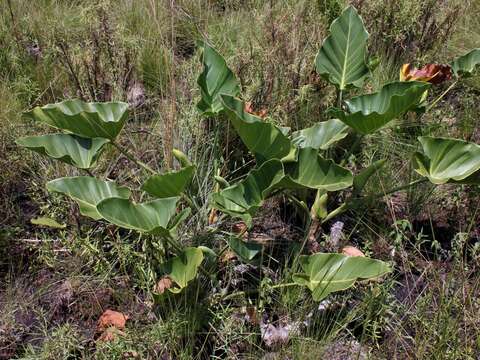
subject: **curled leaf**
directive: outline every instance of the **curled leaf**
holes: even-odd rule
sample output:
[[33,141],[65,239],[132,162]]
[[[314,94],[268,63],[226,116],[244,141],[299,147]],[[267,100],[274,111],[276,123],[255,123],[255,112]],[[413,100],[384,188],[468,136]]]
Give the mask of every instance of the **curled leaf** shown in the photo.
[[267,115],[267,111],[266,109],[262,109],[258,111],[255,111],[251,102],[246,102],[245,105],[245,112],[255,115],[261,118],[265,118]]
[[400,81],[422,81],[431,83],[437,85],[452,78],[452,73],[450,65],[440,64],[427,64],[419,69],[415,68],[412,64],[408,63],[403,65],[402,66],[400,72]]
[[356,257],[359,256],[364,257],[365,255],[362,251],[357,248],[353,246],[345,246],[342,250],[342,254],[348,256]]
[[124,330],[127,319],[128,321],[128,316],[120,312],[115,311],[108,309],[100,316],[97,325],[97,332],[101,332],[105,331],[108,327],[114,327],[120,330]]
[[158,281],[154,288],[154,292],[159,294],[163,294],[167,289],[171,288],[173,284],[172,280],[168,276],[164,276]]

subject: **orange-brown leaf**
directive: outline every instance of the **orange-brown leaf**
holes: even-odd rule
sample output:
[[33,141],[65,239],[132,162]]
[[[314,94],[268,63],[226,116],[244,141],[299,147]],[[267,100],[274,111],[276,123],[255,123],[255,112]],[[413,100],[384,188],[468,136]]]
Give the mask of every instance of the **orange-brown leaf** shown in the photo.
[[353,256],[351,257],[359,256],[363,257],[365,256],[363,252],[357,248],[352,246],[345,246],[342,250],[342,254],[348,256]]
[[159,294],[163,294],[165,291],[165,290],[170,288],[173,284],[172,280],[167,276],[164,277],[158,281],[153,291]]
[[452,77],[451,67],[449,65],[441,64],[427,64],[419,69],[412,66],[413,65],[409,63],[402,65],[400,72],[400,81],[420,81],[429,82],[436,85],[451,79]]
[[246,102],[244,108],[245,112],[255,115],[261,118],[265,118],[267,115],[267,111],[266,109],[262,109],[258,111],[256,111],[254,110],[251,102]]
[[120,312],[115,311],[108,309],[101,316],[98,321],[97,328],[97,332],[103,332],[108,328],[113,327],[119,330],[124,330],[125,326],[128,316],[127,316]]

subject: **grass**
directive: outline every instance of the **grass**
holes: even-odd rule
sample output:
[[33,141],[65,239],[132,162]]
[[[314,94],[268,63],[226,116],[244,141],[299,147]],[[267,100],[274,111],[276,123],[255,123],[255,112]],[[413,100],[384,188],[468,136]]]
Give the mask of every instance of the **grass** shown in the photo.
[[[139,83],[145,100],[134,108],[121,143],[153,168],[176,167],[170,155],[173,147],[186,152],[199,166],[194,190],[202,209],[182,230],[183,242],[223,247],[226,239],[207,232],[208,195],[214,187],[213,174],[227,176],[231,168],[239,169],[234,175],[242,175],[242,150],[230,136],[221,164],[215,162],[215,135],[194,109],[200,94],[195,84],[200,68],[195,41],[205,36],[217,48],[240,79],[243,93],[256,109],[266,109],[276,123],[298,129],[326,119],[325,110],[335,102],[335,93],[314,71],[313,60],[331,22],[345,5],[343,1],[278,1],[256,0],[103,1],[11,0],[0,5],[0,185],[0,359],[224,359],[318,359],[475,359],[480,356],[479,307],[478,189],[422,186],[372,203],[368,209],[346,213],[333,220],[345,223],[341,243],[353,244],[371,256],[395,263],[395,273],[379,284],[361,284],[352,290],[334,295],[321,304],[313,302],[306,292],[297,288],[269,289],[268,284],[277,283],[292,269],[277,268],[273,256],[267,269],[243,272],[240,261],[231,259],[221,264],[220,279],[204,279],[178,300],[155,305],[152,290],[158,278],[145,255],[148,239],[81,218],[75,206],[61,197],[45,193],[44,182],[56,177],[79,174],[74,170],[16,148],[14,138],[47,130],[20,117],[23,111],[37,105],[79,96],[89,100],[126,100]],[[453,0],[428,9],[430,2],[354,0],[372,36],[369,51],[381,60],[366,90],[397,78],[401,62],[447,61],[479,44],[477,0],[461,5]],[[423,117],[409,117],[363,142],[347,164],[354,171],[380,158],[388,159],[381,176],[375,177],[367,190],[371,194],[412,181],[408,156],[416,146],[416,136],[428,133],[450,135],[479,143],[478,76],[461,83],[438,103],[433,113]],[[108,150],[99,165],[98,174],[137,188],[141,185],[142,171],[113,150]],[[95,327],[98,317],[109,307],[130,315],[124,334],[109,342],[96,341]],[[278,328],[301,323],[301,330],[290,334],[288,343],[267,346],[259,324],[262,318]],[[217,303],[206,301],[225,289],[243,289],[254,283],[264,283],[261,293]],[[66,230],[55,231],[31,225],[30,218],[48,216],[68,225]],[[276,219],[268,208],[263,216],[279,222],[294,216],[291,208],[274,204]],[[298,229],[294,228],[279,237],[287,253]],[[322,228],[326,239],[330,233],[331,222]],[[272,235],[260,226],[259,235]],[[438,96],[446,88],[438,88],[432,96]],[[424,19],[434,24],[422,29]],[[163,249],[155,251],[161,261]]]

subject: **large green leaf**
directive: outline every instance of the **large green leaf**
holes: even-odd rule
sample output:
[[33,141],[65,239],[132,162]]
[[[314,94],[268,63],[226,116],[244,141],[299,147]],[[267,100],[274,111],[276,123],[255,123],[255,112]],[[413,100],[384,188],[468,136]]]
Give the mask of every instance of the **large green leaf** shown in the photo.
[[425,82],[409,81],[411,82],[393,82],[384,86],[380,91],[372,94],[358,96],[346,101],[348,112],[346,113],[338,109],[331,109],[330,113],[357,131],[363,134],[370,134],[387,124],[392,120],[401,116],[408,111],[417,107],[422,99],[425,92],[431,85]]
[[231,96],[225,95],[221,96],[225,109],[225,111],[229,117],[236,131],[246,146],[254,155],[259,163],[275,158],[287,161],[295,160],[295,148],[291,142],[281,129],[273,124],[262,121],[262,119],[245,111],[244,103],[240,100]]
[[198,109],[204,114],[215,114],[224,109],[220,98],[221,93],[233,96],[237,96],[240,92],[240,85],[234,74],[228,67],[223,57],[213,48],[204,42],[198,42],[202,50],[202,57],[203,71],[200,75],[197,81],[200,88],[202,97],[200,101],[197,105]]
[[154,175],[147,179],[145,183],[143,184],[142,189],[151,195],[160,198],[165,198],[177,196],[184,192],[185,189],[190,182],[195,171],[195,166],[188,166],[177,171],[173,171],[163,174]]
[[170,221],[176,212],[176,208],[179,197],[172,197],[168,198],[163,198],[138,204],[134,203],[128,199],[114,198],[105,199],[97,205],[98,211],[104,219],[120,227],[131,229],[141,232],[164,235],[169,233],[169,225]]
[[53,104],[49,104],[42,107],[37,107],[26,113],[26,116],[45,123],[53,127],[67,131],[80,136],[92,138],[104,138],[114,140],[121,130],[128,116],[128,104],[122,102],[88,103],[75,99]]
[[317,55],[315,60],[317,72],[341,90],[345,90],[349,85],[360,86],[364,78],[370,72],[365,61],[366,55],[366,43],[369,36],[365,28],[362,20],[353,6],[349,6],[343,12],[340,17],[333,21],[330,27],[330,34],[324,41]]
[[204,258],[203,251],[199,248],[187,247],[177,256],[171,259],[166,263],[162,265],[163,270],[178,287],[167,289],[173,293],[180,293],[188,284],[192,280],[197,276],[198,270]]
[[39,153],[53,158],[82,169],[87,169],[93,166],[98,158],[104,145],[109,141],[107,139],[99,138],[90,139],[68,134],[48,134],[50,135],[24,137],[16,140],[17,144]]
[[130,195],[130,191],[128,188],[119,186],[111,181],[107,181],[99,180],[95,178],[86,176],[80,176],[76,177],[66,177],[53,180],[47,183],[46,186],[49,191],[61,193],[67,195],[78,203],[81,214],[88,216],[96,220],[101,219],[102,217],[97,210],[97,205],[103,200],[109,198],[128,198]]
[[263,248],[262,245],[257,243],[244,241],[244,240],[236,236],[231,236],[228,241],[229,246],[240,259],[244,262],[252,262],[257,255],[261,252]]
[[423,148],[423,153],[415,153],[414,158],[414,167],[417,172],[423,176],[428,177],[431,182],[435,184],[443,184],[448,182],[472,184],[480,184],[480,146],[476,144],[457,139],[439,138],[425,136],[418,138]]
[[320,301],[333,292],[344,290],[352,286],[357,279],[370,279],[377,278],[391,271],[390,266],[384,262],[364,257],[353,257],[332,253],[318,253],[313,255],[300,257],[300,262],[303,273],[293,275],[293,280],[298,284],[310,288],[314,301]]
[[348,126],[338,119],[331,119],[324,122],[320,122],[311,127],[297,131],[292,134],[292,143],[296,146],[300,148],[310,147],[316,149],[326,150],[336,142],[344,138],[348,135]]
[[231,186],[224,189],[217,193],[212,194],[211,199],[214,207],[234,217],[241,217],[249,226],[251,225],[252,217],[284,175],[283,166],[281,162],[277,159],[273,159],[264,163],[258,168],[251,171],[245,179]]
[[473,73],[476,68],[480,63],[480,48],[472,50],[464,55],[459,57],[453,61],[451,65],[454,72],[458,76],[469,76]]
[[353,176],[350,171],[336,164],[331,160],[324,159],[318,154],[318,150],[310,148],[303,148],[298,150],[298,158],[296,162],[289,162],[284,164],[285,172],[285,178],[275,187],[279,188],[301,188],[320,189],[330,191],[335,191],[346,188],[352,185],[353,181]]

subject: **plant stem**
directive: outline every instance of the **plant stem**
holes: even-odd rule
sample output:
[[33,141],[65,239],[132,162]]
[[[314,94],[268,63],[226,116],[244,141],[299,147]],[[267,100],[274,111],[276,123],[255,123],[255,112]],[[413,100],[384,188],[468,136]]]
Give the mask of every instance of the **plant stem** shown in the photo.
[[407,184],[402,185],[397,187],[395,187],[379,194],[372,196],[374,199],[377,198],[381,197],[394,193],[398,191],[403,190],[421,183],[427,182],[429,180],[425,178],[422,179],[416,180]]
[[321,222],[322,224],[325,223],[333,218],[338,215],[344,212],[344,211],[348,210],[349,206],[348,207],[347,203],[344,203],[338,207],[334,210],[328,213],[328,214]]
[[115,147],[128,159],[141,167],[149,172],[153,174],[157,174],[158,173],[146,164],[141,161],[130,154],[124,149],[115,142],[111,140],[111,144]]
[[[246,295],[259,293],[261,291],[258,289],[250,289],[252,290],[243,291],[239,291],[231,293],[220,299],[220,301],[224,301],[240,296],[244,296]],[[270,285],[270,289],[275,289],[287,287],[295,286],[299,285],[296,283],[286,283],[282,284],[279,284],[271,286]]]
[[456,80],[438,97],[437,98],[426,110],[426,112],[430,111],[449,91],[457,84],[458,80]]

